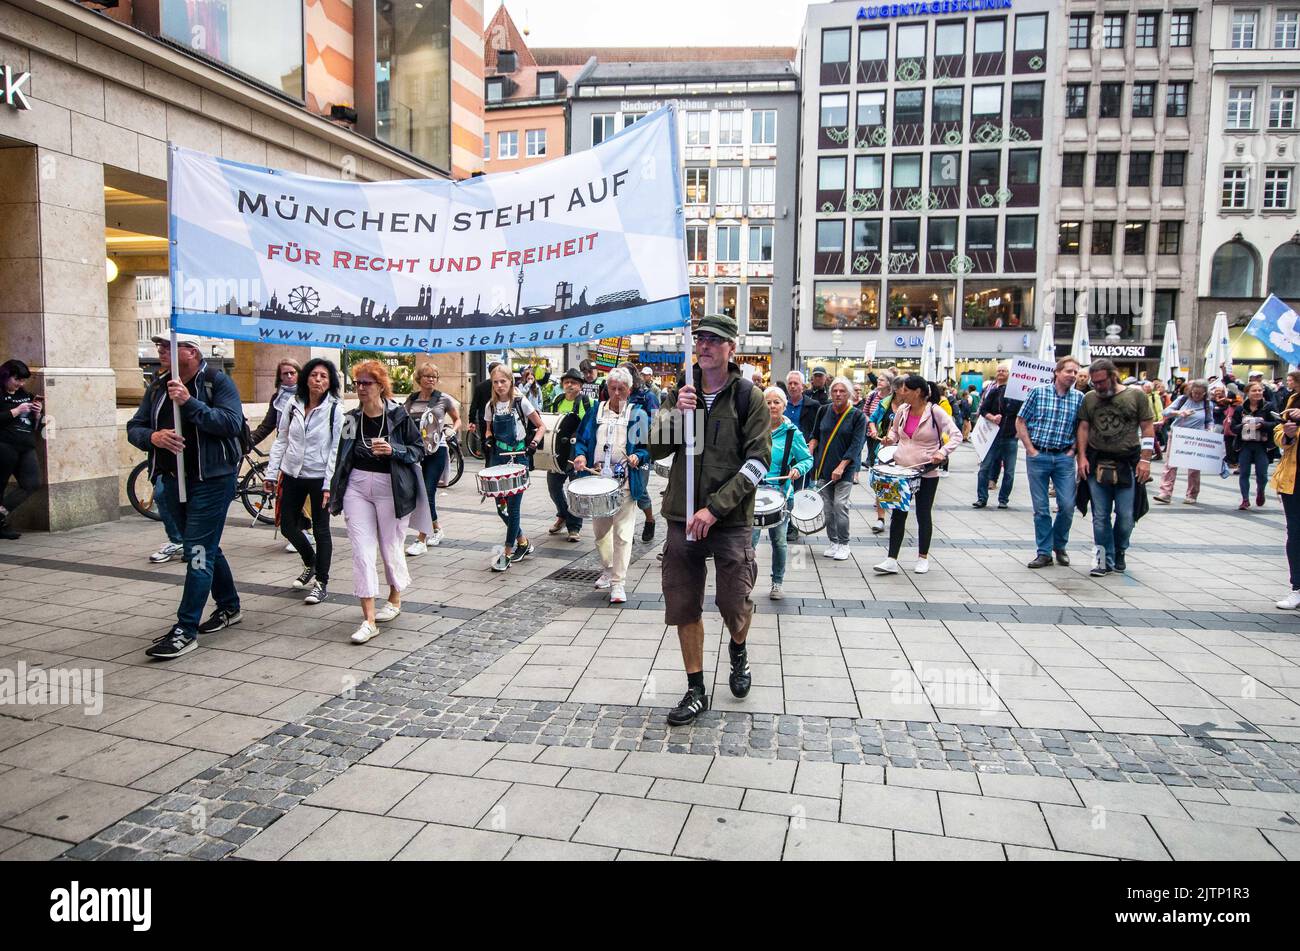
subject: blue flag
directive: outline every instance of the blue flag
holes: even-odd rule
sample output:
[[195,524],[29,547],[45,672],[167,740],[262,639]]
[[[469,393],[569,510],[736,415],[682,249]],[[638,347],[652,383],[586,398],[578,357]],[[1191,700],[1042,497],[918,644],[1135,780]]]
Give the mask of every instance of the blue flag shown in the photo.
[[1291,364],[1300,363],[1300,317],[1295,310],[1271,293],[1247,325],[1246,332],[1259,339],[1267,347]]

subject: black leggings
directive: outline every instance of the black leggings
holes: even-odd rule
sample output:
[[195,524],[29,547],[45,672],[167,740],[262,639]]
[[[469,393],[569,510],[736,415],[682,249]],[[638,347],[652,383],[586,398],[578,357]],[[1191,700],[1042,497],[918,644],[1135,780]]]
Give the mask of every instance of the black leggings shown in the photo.
[[[329,524],[330,518],[322,503],[325,486],[323,478],[301,479],[282,473],[279,505],[281,534],[294,546],[306,567],[314,567],[318,581],[327,585],[332,553],[332,543]],[[316,548],[314,556],[302,525],[302,509],[304,501],[309,498],[310,502],[311,519]]]
[[[27,499],[41,484],[40,472],[35,448],[26,448],[0,442],[0,492],[3,496],[3,505],[7,512],[11,513]],[[3,494],[11,475],[15,478],[16,486],[6,494]]]
[[[918,525],[918,553],[922,556],[928,555],[932,534],[932,509],[936,496],[938,484],[940,480],[936,478],[922,478],[920,486],[912,498],[911,509],[916,513]],[[902,547],[908,515],[906,511],[894,510],[891,516],[889,546],[889,557],[897,559]]]

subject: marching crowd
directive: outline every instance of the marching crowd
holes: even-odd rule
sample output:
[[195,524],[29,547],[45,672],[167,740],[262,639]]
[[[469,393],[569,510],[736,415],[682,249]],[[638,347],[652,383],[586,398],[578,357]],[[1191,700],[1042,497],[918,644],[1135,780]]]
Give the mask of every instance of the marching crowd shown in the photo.
[[[781,600],[790,541],[826,527],[828,559],[850,559],[850,507],[854,486],[866,481],[874,498],[873,533],[888,533],[886,556],[873,571],[897,574],[909,517],[916,516],[917,574],[929,571],[936,497],[951,454],[966,440],[982,450],[972,507],[984,509],[995,486],[1000,510],[1011,504],[1018,454],[1023,451],[1037,548],[1029,569],[1068,564],[1073,512],[1092,510],[1093,578],[1124,571],[1134,523],[1148,510],[1151,468],[1180,428],[1223,434],[1223,475],[1238,474],[1242,511],[1263,505],[1269,466],[1286,517],[1291,593],[1277,607],[1300,608],[1300,497],[1296,485],[1297,432],[1300,427],[1300,371],[1275,388],[1254,372],[1244,385],[1225,369],[1216,380],[1122,381],[1114,363],[1099,358],[1083,369],[1072,355],[1058,359],[1053,378],[1013,400],[1007,364],[978,392],[883,368],[864,386],[816,367],[808,380],[799,369],[769,387],[735,362],[737,327],[733,318],[707,314],[695,327],[696,363],[673,387],[660,388],[649,369],[625,363],[601,377],[590,360],[556,380],[496,363],[475,390],[467,414],[440,386],[437,366],[421,365],[411,395],[398,403],[385,364],[369,359],[350,368],[359,405],[345,411],[341,373],[330,360],[282,361],[267,416],[250,432],[234,382],[204,360],[196,338],[178,335],[177,379],[172,378],[170,338],[155,337],[161,368],[126,428],[130,443],[146,453],[167,542],[150,561],[185,560],[186,575],[175,624],[146,651],[156,659],[177,658],[195,649],[200,638],[241,622],[240,598],[221,540],[241,461],[251,446],[274,434],[265,476],[285,538],[304,566],[293,584],[312,606],[329,598],[332,518],[344,515],[362,621],[351,641],[365,644],[399,613],[411,578],[407,562],[443,542],[436,501],[448,469],[448,435],[463,425],[482,439],[485,467],[477,476],[480,492],[493,498],[505,533],[489,568],[502,573],[537,550],[522,527],[521,510],[534,455],[551,436],[546,486],[556,514],[549,533],[576,543],[590,517],[603,570],[595,585],[623,604],[638,511],[644,515],[642,541],[652,542],[660,519],[667,524],[661,562],[666,624],[676,626],[689,686],[668,723],[688,723],[709,706],[703,675],[705,587],[710,560],[716,573],[716,606],[729,633],[730,691],[743,698],[752,684],[746,644],[758,571],[755,553],[765,531],[772,549],[770,599]],[[41,399],[28,393],[29,367],[13,359],[0,368],[0,491],[16,480],[0,506],[0,537],[17,538],[8,517],[40,485],[35,442],[45,421]],[[1197,503],[1202,473],[1166,466],[1153,500],[1168,505],[1182,473],[1187,504]],[[652,468],[667,476],[658,521],[648,490]],[[686,416],[697,419],[694,456],[684,452]],[[687,499],[687,465],[693,469],[694,499]],[[379,563],[388,592],[380,603]],[[216,609],[201,618],[210,597]]]

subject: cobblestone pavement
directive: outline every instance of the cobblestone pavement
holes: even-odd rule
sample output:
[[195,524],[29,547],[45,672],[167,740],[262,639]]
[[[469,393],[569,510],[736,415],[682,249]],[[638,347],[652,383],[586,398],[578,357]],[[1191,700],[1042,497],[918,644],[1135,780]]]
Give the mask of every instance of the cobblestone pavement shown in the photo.
[[[0,665],[91,666],[104,672],[103,711],[89,713],[72,704],[0,707],[0,858],[404,858],[1209,858],[1291,858],[1300,855],[1299,619],[1271,608],[1286,581],[1276,507],[1246,516],[1227,509],[1236,491],[1208,480],[1200,506],[1159,509],[1139,523],[1128,576],[1088,579],[1088,523],[1075,520],[1074,567],[1030,572],[1032,526],[1021,482],[1010,512],[968,510],[974,455],[962,452],[941,489],[934,568],[928,575],[873,576],[880,545],[861,505],[853,515],[862,542],[852,562],[830,562],[806,545],[795,549],[783,603],[769,602],[761,580],[751,650],[756,688],[742,704],[716,679],[722,629],[712,622],[707,662],[716,707],[688,728],[668,730],[662,716],[684,687],[674,635],[663,627],[657,563],[649,546],[637,546],[627,605],[614,608],[569,570],[593,567],[591,548],[548,539],[545,493],[528,493],[524,527],[545,543],[541,555],[498,577],[483,570],[501,523],[462,486],[441,506],[449,541],[415,563],[403,614],[371,645],[346,644],[358,614],[348,592],[346,541],[336,547],[335,598],[313,612],[285,588],[298,565],[261,531],[232,516],[226,545],[244,596],[245,621],[176,663],[149,664],[140,652],[174,609],[181,569],[140,564],[159,534],[137,518],[94,530],[25,539],[20,554],[0,550],[0,577],[16,596],[0,607]],[[1254,555],[1241,578],[1209,580],[1197,540],[1220,537]]]

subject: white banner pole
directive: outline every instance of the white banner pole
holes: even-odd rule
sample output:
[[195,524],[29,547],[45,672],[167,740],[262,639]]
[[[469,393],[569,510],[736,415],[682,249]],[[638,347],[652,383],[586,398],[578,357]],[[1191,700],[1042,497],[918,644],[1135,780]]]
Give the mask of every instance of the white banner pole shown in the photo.
[[[178,501],[183,504],[187,502],[187,493],[185,473],[184,450],[176,451]],[[179,371],[177,334],[173,327],[170,333],[171,380],[182,383]],[[180,404],[173,400],[174,431],[179,437],[183,430]]]
[[[696,410],[683,416],[683,428],[685,460],[685,481],[686,514],[688,527],[696,510],[695,501],[695,432],[694,423]],[[684,377],[686,385],[693,385],[693,336],[689,320],[683,330],[684,356]],[[695,541],[695,535],[688,529],[687,541]],[[697,401],[702,401],[702,395],[697,391],[696,396]]]

